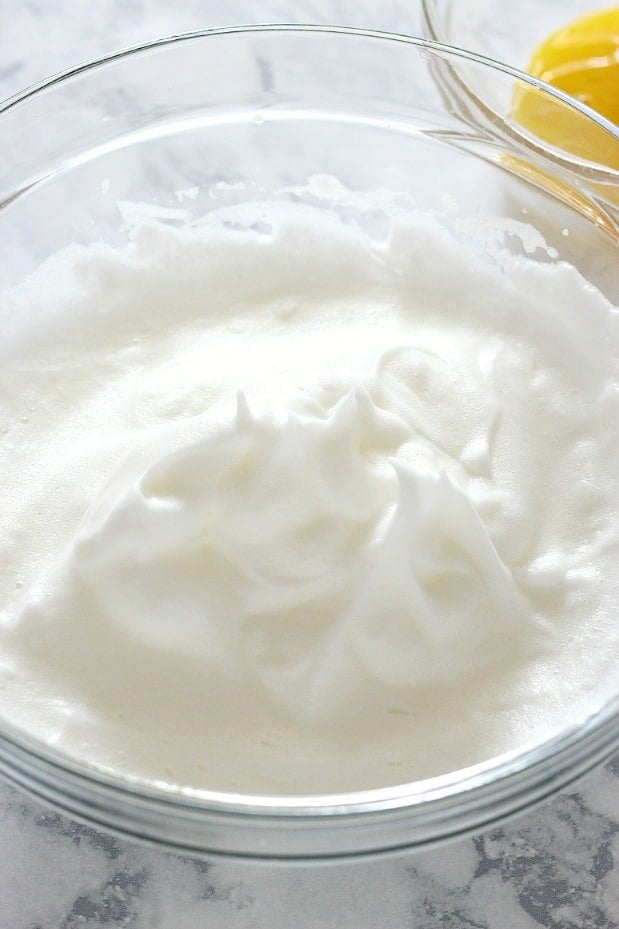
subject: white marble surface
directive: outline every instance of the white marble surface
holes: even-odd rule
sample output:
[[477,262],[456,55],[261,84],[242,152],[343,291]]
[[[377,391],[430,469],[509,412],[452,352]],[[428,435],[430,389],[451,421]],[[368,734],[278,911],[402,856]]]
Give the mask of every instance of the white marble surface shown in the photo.
[[[619,761],[589,775],[580,785],[542,807],[499,829],[433,850],[378,862],[291,869],[192,860],[105,836],[61,817],[0,782],[0,929],[108,929],[115,926],[136,929],[286,929],[299,925],[319,929],[461,929],[609,929],[619,926]],[[418,18],[414,3],[388,0],[379,4],[354,0],[323,2],[180,0],[176,3],[110,0],[5,0],[0,5],[0,98],[7,97],[51,74],[96,56],[160,36],[212,26],[244,22],[330,22],[407,32],[417,32]]]

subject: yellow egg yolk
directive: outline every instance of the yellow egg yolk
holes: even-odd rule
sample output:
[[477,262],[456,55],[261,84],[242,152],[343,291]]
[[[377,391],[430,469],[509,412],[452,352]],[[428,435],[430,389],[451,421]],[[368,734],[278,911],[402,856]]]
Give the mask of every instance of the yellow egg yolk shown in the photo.
[[528,71],[532,74],[572,95],[613,122],[619,124],[619,7],[585,16],[566,26],[552,35],[535,50]]
[[[611,121],[619,125],[619,7],[587,15],[567,25],[553,34],[536,49],[527,70],[535,76],[575,97]],[[521,88],[514,97],[514,116],[525,127],[552,144],[580,156],[619,169],[619,142],[606,132],[568,108],[549,100],[533,89]]]

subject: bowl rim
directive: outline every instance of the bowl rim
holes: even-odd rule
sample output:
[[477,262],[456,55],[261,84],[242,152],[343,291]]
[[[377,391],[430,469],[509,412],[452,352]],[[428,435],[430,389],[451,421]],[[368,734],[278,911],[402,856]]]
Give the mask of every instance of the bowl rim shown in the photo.
[[[7,721],[0,721],[0,771],[3,758],[3,744],[12,744],[21,755],[37,758],[51,774],[55,771],[84,779],[104,790],[137,796],[184,808],[211,810],[226,813],[252,812],[274,817],[287,816],[310,817],[327,813],[341,815],[403,809],[433,800],[444,800],[518,774],[541,764],[551,763],[599,728],[609,727],[609,741],[619,745],[619,692],[594,709],[582,720],[556,731],[548,738],[531,742],[523,747],[502,753],[487,760],[458,770],[410,782],[383,787],[324,794],[272,795],[251,794],[173,786],[139,778],[120,777],[100,766],[75,760],[69,754],[53,750]],[[614,723],[618,729],[613,738]]]
[[[611,756],[619,744],[619,693],[584,717],[544,739],[452,773],[388,787],[318,795],[268,796],[178,788],[119,776],[71,758],[18,730],[6,721],[0,721],[0,774],[33,794],[104,828],[115,829],[109,811],[117,802],[141,804],[148,811],[181,816],[197,815],[205,824],[211,816],[238,821],[246,828],[249,819],[264,825],[276,821],[300,824],[297,850],[282,857],[308,857],[301,851],[303,823],[322,823],[328,830],[329,822],[407,813],[424,818],[429,809],[432,822],[439,822],[463,804],[472,825],[463,829],[457,815],[453,823],[445,822],[438,838],[464,834],[547,797]],[[327,34],[399,43],[451,59],[465,60],[505,74],[539,88],[598,124],[619,142],[619,127],[562,91],[511,66],[482,55],[425,38],[394,33],[341,26],[266,23],[199,30],[161,38],[117,51],[65,70],[27,88],[0,103],[0,115],[42,93],[73,78],[137,54],[190,41],[243,34],[302,35]],[[120,828],[120,833],[150,838],[172,847],[200,851],[202,847],[147,835],[137,819],[134,827]],[[100,801],[98,818],[79,811],[85,795]],[[330,851],[308,853],[311,858],[357,857],[356,853],[343,853],[336,846]],[[428,839],[415,840],[414,830],[410,840],[403,847],[385,837],[385,850],[428,843]],[[240,852],[240,857],[275,858],[280,856],[263,849],[253,853]],[[619,169],[599,167],[615,184],[619,178]],[[207,852],[218,854],[218,848],[209,848]],[[504,810],[497,816],[490,808]],[[366,852],[378,850],[369,844]]]
[[[257,24],[216,27],[169,35],[143,43],[139,43],[89,60],[56,73],[33,84],[0,102],[0,114],[37,94],[71,78],[130,56],[165,46],[213,36],[259,33],[283,34],[294,33],[313,35],[330,34],[395,42],[443,54],[450,58],[458,58],[496,70],[544,91],[596,123],[619,141],[619,126],[572,96],[548,83],[509,64],[458,46],[444,43],[430,38],[380,30],[374,30],[348,26],[305,23],[261,23]],[[608,172],[614,176],[619,176],[619,170],[608,167]]]
[[[591,166],[596,164],[585,156],[577,155],[547,142],[529,131],[527,127],[523,130],[517,123],[507,123],[500,111],[477,90],[470,86],[467,80],[453,68],[450,77],[450,89],[456,91],[460,101],[473,105],[484,119],[494,124],[501,124],[505,132],[515,141],[530,147],[543,156],[550,157],[561,165],[570,169],[577,165],[586,165]],[[521,69],[510,68],[509,73],[516,72],[515,77],[546,93],[550,92],[557,100],[561,100],[583,116],[592,117],[596,124],[617,138],[619,126],[588,106],[578,99],[562,91],[556,86],[537,78]],[[450,47],[449,38],[446,34],[446,23],[437,10],[435,0],[420,0],[422,25],[431,41]],[[603,183],[619,174],[619,168],[597,164],[593,179]],[[486,56],[488,64],[497,60]],[[476,52],[468,53],[477,56]]]
[[612,756],[619,745],[619,693],[580,724],[574,724],[545,741],[501,755],[480,764],[444,775],[401,785],[341,794],[302,797],[254,796],[211,791],[167,790],[114,776],[50,750],[5,723],[0,726],[0,773],[8,782],[72,818],[113,834],[186,854],[259,863],[310,864],[370,859],[400,853],[473,834],[540,804]]

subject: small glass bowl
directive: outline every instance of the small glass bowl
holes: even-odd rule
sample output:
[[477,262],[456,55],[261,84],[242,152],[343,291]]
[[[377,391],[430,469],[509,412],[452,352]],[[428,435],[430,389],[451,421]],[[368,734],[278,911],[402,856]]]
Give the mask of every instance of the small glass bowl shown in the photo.
[[[360,195],[381,190],[411,198],[420,209],[453,215],[500,217],[536,225],[559,257],[567,259],[617,303],[619,296],[618,172],[585,159],[574,160],[512,131],[506,110],[501,120],[484,119],[453,102],[444,89],[444,76],[462,68],[509,101],[517,85],[533,90],[581,125],[619,143],[619,132],[564,96],[510,68],[475,55],[415,38],[334,28],[278,26],[216,30],[162,40],[79,67],[12,98],[0,108],[0,240],[2,244],[0,291],[20,280],[49,255],[71,242],[125,244],[126,234],[119,202],[148,203],[162,222],[179,222],[179,191],[192,191],[182,202],[183,212],[199,216],[226,203],[252,199],[294,199],[313,175],[332,175]],[[619,743],[619,698],[618,694],[544,740],[467,769],[425,781],[330,796],[266,797],[198,790],[173,790],[112,776],[67,756],[5,722],[0,723],[0,770],[8,780],[63,811],[96,826],[194,854],[238,856],[257,860],[318,862],[401,851],[478,830],[546,798],[610,756]],[[508,235],[505,247],[518,247]]]
[[[599,5],[589,0],[549,0],[543,3],[528,2],[517,4],[506,4],[494,0],[421,0],[422,28],[431,40],[482,53],[495,60],[526,70],[537,47],[552,34],[574,20],[599,10]],[[592,138],[586,132],[582,134],[568,122],[566,133],[561,127],[561,113],[546,105],[546,98],[535,99],[536,92],[530,89],[512,88],[488,79],[476,69],[471,69],[464,62],[442,70],[443,87],[454,105],[459,107],[462,112],[486,121],[503,122],[507,130],[534,144],[547,145],[557,134],[557,123],[561,139],[571,137],[571,145],[562,144],[562,148],[569,149],[565,154],[592,160],[603,160],[615,168],[619,168],[619,154],[594,133]],[[550,127],[545,143],[519,124],[513,117],[518,96],[522,97],[524,91],[527,95],[526,108],[534,110],[538,129],[546,121]]]
[[422,0],[422,12],[427,33],[431,39],[476,52],[521,69],[526,70],[534,49],[550,35],[570,22],[586,15],[601,10],[600,0],[545,0],[541,3],[535,0],[507,4],[501,0]]

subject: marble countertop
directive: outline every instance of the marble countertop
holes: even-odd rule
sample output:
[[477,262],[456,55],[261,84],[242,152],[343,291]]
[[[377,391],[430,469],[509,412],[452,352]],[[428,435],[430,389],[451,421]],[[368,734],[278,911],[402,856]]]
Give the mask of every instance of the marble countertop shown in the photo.
[[[205,926],[220,929],[284,929],[301,924],[311,929],[594,929],[619,927],[619,759],[585,777],[575,788],[499,829],[423,852],[371,862],[318,867],[283,868],[228,862],[211,863],[182,857],[108,836],[66,819],[0,781],[0,929],[200,929]],[[326,2],[181,0],[177,3],[110,0],[6,0],[0,6],[0,98],[5,98],[53,73],[102,54],[172,33],[242,22],[329,22],[411,33],[419,31],[415,4],[390,0],[379,4],[349,0]]]

